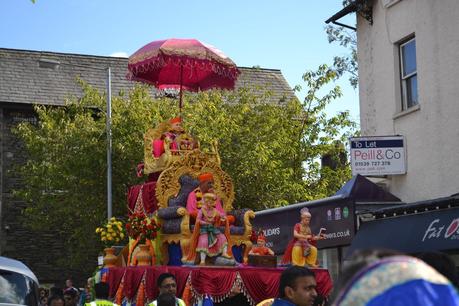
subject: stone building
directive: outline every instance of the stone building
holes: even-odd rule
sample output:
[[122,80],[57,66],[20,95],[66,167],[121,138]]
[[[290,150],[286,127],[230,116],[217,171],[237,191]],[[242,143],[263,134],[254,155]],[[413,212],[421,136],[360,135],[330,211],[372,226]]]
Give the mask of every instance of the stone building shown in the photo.
[[[22,224],[21,214],[26,205],[11,195],[13,190],[22,182],[14,173],[13,168],[25,160],[25,153],[20,143],[11,132],[11,128],[23,121],[37,122],[32,106],[36,104],[62,106],[67,96],[82,96],[82,90],[76,82],[78,76],[103,92],[106,88],[107,67],[111,67],[111,80],[112,92],[115,94],[122,90],[126,91],[133,87],[134,83],[125,79],[127,71],[127,59],[110,57],[10,49],[0,48],[0,255],[6,256],[21,260],[31,267],[42,283],[62,282],[71,275],[78,280],[88,276],[75,271],[60,271],[53,265],[63,249],[61,238],[51,228],[49,232],[32,232]],[[248,85],[257,86],[267,89],[271,92],[270,103],[278,103],[294,97],[293,91],[284,78],[280,70],[270,69],[240,67],[241,74],[235,87]]]

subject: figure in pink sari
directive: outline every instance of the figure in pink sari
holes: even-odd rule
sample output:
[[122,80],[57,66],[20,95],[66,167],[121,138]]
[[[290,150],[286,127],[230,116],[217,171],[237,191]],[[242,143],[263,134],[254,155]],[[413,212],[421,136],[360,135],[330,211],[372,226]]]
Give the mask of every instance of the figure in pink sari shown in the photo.
[[228,241],[224,233],[221,232],[219,228],[220,222],[225,222],[226,215],[221,213],[214,207],[215,201],[215,194],[210,193],[206,193],[203,197],[204,206],[199,210],[196,222],[199,226],[199,235],[196,252],[200,254],[200,265],[204,265],[205,263],[206,256],[213,257],[220,255],[224,257],[231,258],[227,253]]

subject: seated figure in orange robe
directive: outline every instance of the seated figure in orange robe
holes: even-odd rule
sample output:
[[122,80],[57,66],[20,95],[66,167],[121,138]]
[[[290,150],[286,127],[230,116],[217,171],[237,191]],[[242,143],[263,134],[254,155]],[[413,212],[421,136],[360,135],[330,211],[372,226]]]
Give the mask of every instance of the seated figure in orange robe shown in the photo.
[[[186,208],[192,220],[196,220],[197,215],[199,211],[203,205],[203,195],[206,193],[214,193],[213,185],[214,181],[213,175],[210,173],[201,173],[198,177],[200,184],[198,188],[197,188],[188,195],[187,201]],[[217,211],[223,215],[227,215],[223,208],[221,199],[217,196],[216,196],[214,205]],[[227,216],[228,223],[233,225],[235,220],[234,216]]]
[[273,256],[275,254],[274,253],[270,248],[266,247],[266,239],[262,232],[258,236],[256,246],[252,247],[252,248],[249,253],[249,255],[269,255]]

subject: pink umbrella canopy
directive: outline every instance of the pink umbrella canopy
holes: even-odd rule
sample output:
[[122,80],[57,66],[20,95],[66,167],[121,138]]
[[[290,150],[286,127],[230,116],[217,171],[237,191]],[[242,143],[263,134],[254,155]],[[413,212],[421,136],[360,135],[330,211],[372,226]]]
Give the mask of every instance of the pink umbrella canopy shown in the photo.
[[152,42],[144,46],[129,57],[128,66],[128,79],[143,82],[153,85],[159,89],[164,89],[169,88],[180,89],[180,109],[182,104],[182,89],[192,91],[207,90],[213,88],[230,89],[234,89],[235,83],[240,72],[234,62],[221,51],[214,47],[194,39],[166,39]]

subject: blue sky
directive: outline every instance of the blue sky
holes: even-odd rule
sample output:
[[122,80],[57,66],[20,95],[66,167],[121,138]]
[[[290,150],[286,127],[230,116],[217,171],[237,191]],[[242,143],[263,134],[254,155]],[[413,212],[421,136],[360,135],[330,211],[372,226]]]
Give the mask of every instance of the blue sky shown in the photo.
[[[243,0],[222,1],[214,0],[175,1],[141,0],[36,0],[35,5],[29,0],[0,0],[0,47],[9,48],[107,56],[115,54],[131,54],[144,45],[154,40],[169,38],[195,38],[216,46],[236,62],[238,66],[280,69],[291,86],[302,85],[302,75],[306,70],[315,69],[322,63],[331,63],[334,55],[346,54],[346,50],[338,46],[329,44],[324,29],[325,25],[324,21],[342,8],[342,0],[324,0],[320,1],[302,0],[279,1]],[[343,80],[339,82],[345,96],[331,105],[328,110],[331,114],[341,110],[350,110],[353,118],[358,121],[358,92],[348,85],[347,80]],[[345,21],[354,25],[354,16]]]

